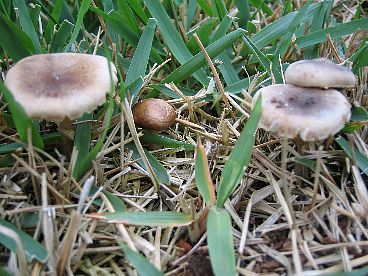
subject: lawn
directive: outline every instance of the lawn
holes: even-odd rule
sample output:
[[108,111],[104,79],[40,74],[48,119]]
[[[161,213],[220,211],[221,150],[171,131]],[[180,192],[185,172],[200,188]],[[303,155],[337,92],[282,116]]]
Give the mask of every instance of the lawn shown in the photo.
[[[368,139],[368,92],[368,8],[367,1],[171,0],[1,0],[0,8],[0,275],[283,275],[368,275]],[[311,115],[302,113],[296,122],[298,133],[287,134],[292,124],[290,118],[278,119],[278,112],[288,105],[273,98],[269,100],[261,93],[265,87],[279,87],[288,80],[287,68],[298,60],[325,58],[336,64],[337,71],[353,74],[353,84],[342,87],[333,80],[334,92],[326,87],[312,89],[335,95],[326,109],[321,102],[309,99],[307,103],[319,106],[317,113],[322,114],[318,120],[303,122]],[[41,68],[33,65],[11,84],[10,77],[27,60],[47,53],[59,53],[59,59],[83,69],[82,73],[69,66],[60,76],[52,72],[53,77],[67,76],[67,83],[58,91],[55,85],[44,85],[41,73],[50,74],[55,67],[53,62]],[[145,128],[148,114],[138,123],[133,106],[149,99],[160,99],[173,108],[170,127]],[[334,115],[328,110],[345,105],[347,114],[338,129],[331,126]],[[332,132],[304,140],[305,130],[320,123]],[[88,82],[89,87],[76,93],[85,100],[57,101]],[[267,101],[276,105],[267,126],[264,121]],[[25,90],[40,86],[21,102],[15,87]],[[91,104],[92,98],[101,85],[103,99]],[[40,100],[43,88],[53,100],[52,104]],[[71,111],[75,115],[45,116],[54,110],[60,112]],[[313,73],[330,77],[332,70],[315,69]],[[152,106],[140,110],[147,113],[160,107]],[[345,104],[330,104],[340,97]],[[285,122],[283,130],[277,131],[275,126]],[[90,54],[82,57],[65,53]],[[91,58],[91,63],[85,63],[84,57]],[[162,115],[149,115],[158,120]]]

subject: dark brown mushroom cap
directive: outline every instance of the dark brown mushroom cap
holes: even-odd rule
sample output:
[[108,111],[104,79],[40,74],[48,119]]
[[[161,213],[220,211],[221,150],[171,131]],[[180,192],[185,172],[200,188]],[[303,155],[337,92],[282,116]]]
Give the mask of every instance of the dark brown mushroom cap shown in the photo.
[[133,117],[136,125],[145,129],[159,132],[164,131],[174,124],[176,117],[176,112],[174,108],[169,104],[165,101],[160,99],[148,99],[134,105],[132,109]]
[[324,88],[337,87],[335,88],[344,87],[350,87],[355,85],[355,77],[351,70],[346,67],[338,65],[331,61],[325,58],[318,58],[320,59],[308,60],[301,60],[290,64],[285,73],[285,79],[286,83],[306,87],[319,87]]
[[350,104],[343,94],[336,90],[332,89],[325,90],[321,89],[300,87],[286,84],[277,84],[260,89],[253,98],[253,104],[259,95],[262,94],[262,112],[260,126],[266,130],[276,132],[282,137],[293,138],[299,135],[302,140],[306,141],[321,140],[326,138],[331,135],[335,134],[344,127],[345,123],[349,120],[351,115]]
[[[103,104],[106,100],[106,94],[111,88],[111,84],[108,61],[105,57],[94,55],[71,53],[55,53],[51,54],[34,55],[23,59],[14,65],[6,75],[5,84],[12,93],[16,101],[20,103],[31,118],[51,120],[62,120],[66,117],[73,119],[78,118],[84,113],[93,111],[98,105]],[[110,63],[113,83],[117,82],[115,66]]]

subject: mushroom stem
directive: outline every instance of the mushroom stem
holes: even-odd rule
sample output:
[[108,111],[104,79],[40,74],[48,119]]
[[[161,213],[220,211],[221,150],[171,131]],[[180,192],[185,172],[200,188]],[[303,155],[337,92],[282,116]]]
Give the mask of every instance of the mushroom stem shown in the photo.
[[70,156],[71,153],[73,148],[74,143],[73,140],[73,130],[74,126],[73,125],[73,121],[66,117],[59,124],[58,130],[61,135],[61,143],[62,153],[66,156]]
[[[296,149],[298,153],[301,157],[305,155],[304,152],[305,148],[306,150],[307,143],[302,140],[299,135],[295,138]],[[308,175],[308,171],[306,167],[301,164],[297,163],[295,165],[295,174],[300,177],[306,179]]]

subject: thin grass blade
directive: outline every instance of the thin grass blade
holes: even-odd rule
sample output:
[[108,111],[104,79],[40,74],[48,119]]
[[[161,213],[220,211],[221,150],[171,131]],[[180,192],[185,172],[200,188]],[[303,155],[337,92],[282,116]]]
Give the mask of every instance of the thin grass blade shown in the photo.
[[153,38],[156,25],[157,21],[154,19],[150,18],[144,31],[141,36],[137,46],[136,50],[132,59],[126,76],[125,85],[129,85],[130,84],[139,77],[144,77],[146,70],[152,45]]
[[206,205],[210,205],[215,202],[216,199],[214,186],[211,177],[208,165],[207,155],[202,144],[198,143],[196,152],[195,165],[195,174],[196,184],[206,204]]
[[163,212],[151,211],[153,212],[120,212],[100,214],[92,214],[88,216],[95,218],[107,220],[111,222],[115,222],[133,225],[152,226],[160,226],[164,227],[175,226],[183,226],[191,224],[193,220],[192,215],[178,212],[169,211]]
[[21,105],[16,101],[10,91],[6,87],[0,79],[0,90],[3,94],[8,104],[10,110],[12,114],[13,121],[16,127],[21,141],[28,143],[28,138],[27,131],[30,126],[32,129],[32,139],[33,145],[39,148],[43,148],[44,146],[42,139],[38,130],[32,123],[31,119],[28,116]]
[[226,276],[236,275],[235,264],[235,259],[234,246],[232,234],[232,229],[230,216],[225,209],[219,209],[215,207],[212,207],[209,212],[208,216],[207,225],[207,238],[211,265],[215,275],[221,276],[222,275],[228,275]]
[[310,33],[297,38],[296,43],[299,48],[303,48],[314,45],[320,43],[325,42],[327,38],[328,33],[332,39],[337,38],[354,33],[357,29],[364,30],[368,30],[368,18],[362,18],[364,19],[359,19],[344,23],[339,24],[333,27],[327,28]]
[[126,257],[132,265],[137,271],[139,275],[161,276],[165,275],[159,271],[156,267],[149,262],[149,260],[145,258],[145,257],[129,248],[126,244],[120,241],[116,241],[122,248]]
[[75,41],[76,40],[81,29],[81,27],[83,23],[83,19],[88,10],[90,6],[91,0],[83,0],[82,2],[79,10],[77,19],[74,30],[67,46],[65,47],[64,52],[69,52],[72,45]]
[[[144,132],[144,135],[140,137],[141,142],[145,142],[153,144],[162,146],[166,148],[182,148],[186,150],[194,150],[195,146],[192,144],[187,143],[182,141],[176,140],[168,136],[161,134],[157,134],[146,132]],[[1,147],[0,149],[0,154],[1,152]]]
[[[19,229],[15,226],[4,219],[0,218],[0,225],[10,229],[17,233],[23,245],[25,252],[27,260],[31,262],[35,259],[42,263],[45,263],[48,257],[48,253],[45,248],[41,244],[26,233]],[[16,252],[17,247],[15,241],[8,238],[1,233],[0,234],[0,242],[5,246],[14,252]]]
[[25,32],[22,31],[19,27],[6,17],[2,14],[0,14],[0,45],[9,55],[14,61],[18,61],[25,57],[29,56],[35,53],[35,50],[32,41]]
[[[205,64],[207,62],[202,51],[197,54],[188,60],[188,61],[178,68],[164,79],[160,82],[163,83],[178,82],[184,80]],[[206,50],[209,56],[213,58],[220,54],[223,51],[232,45],[233,43],[244,35],[245,31],[241,29],[237,29],[221,38],[207,47]],[[208,80],[205,81],[208,83]]]
[[254,144],[254,136],[258,127],[259,122],[261,114],[261,97],[259,97],[252,111],[242,132],[235,145],[223,170],[218,191],[217,198],[217,207],[223,207],[227,199],[228,199],[239,183],[244,173],[245,168],[247,167],[250,161]]
[[[182,38],[177,31],[171,21],[168,15],[162,5],[161,2],[153,0],[146,0],[145,3],[152,16],[157,20],[157,23],[162,33],[166,43],[177,60],[182,64],[186,63],[188,60],[192,58],[192,55],[186,46]],[[193,73],[194,77],[203,84],[208,83],[205,72],[201,70],[198,72]]]
[[24,0],[14,0],[14,5],[18,8],[19,14],[19,19],[21,26],[25,33],[29,36],[32,41],[33,45],[35,49],[35,53],[38,54],[42,53],[43,51],[41,47],[37,32],[36,31],[33,24],[31,17],[25,2]]
[[[170,185],[170,178],[165,168],[151,153],[144,149],[144,152],[156,176],[160,183],[162,183],[166,185]],[[133,158],[138,160],[139,165],[143,167],[145,169],[147,169],[142,159],[141,158],[139,153],[134,143],[130,143],[125,146],[132,151],[132,156]]]
[[344,137],[338,136],[335,140],[344,151],[349,158],[355,161],[357,166],[362,170],[362,172],[368,176],[368,157],[363,154],[356,148],[355,147],[353,151],[351,148],[348,141],[343,138]]

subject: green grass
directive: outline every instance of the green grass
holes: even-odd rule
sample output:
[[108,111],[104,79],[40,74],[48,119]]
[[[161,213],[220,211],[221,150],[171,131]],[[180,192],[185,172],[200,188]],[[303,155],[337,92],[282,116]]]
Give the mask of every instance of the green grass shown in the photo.
[[[1,267],[5,274],[12,252],[17,255],[16,273],[31,273],[40,268],[43,274],[65,269],[76,274],[132,274],[135,269],[140,275],[179,274],[194,270],[200,274],[226,275],[264,273],[296,274],[309,271],[339,275],[359,275],[363,270],[354,270],[367,265],[367,192],[366,184],[368,172],[367,125],[367,48],[368,11],[364,1],[308,1],[142,0],[71,1],[1,0],[0,5],[0,148]],[[283,72],[295,60],[323,57],[346,62],[357,76],[356,87],[342,91],[352,104],[352,119],[335,137],[301,146],[293,140],[282,142],[279,136],[260,129],[261,99],[251,108],[252,96],[259,88],[274,83],[283,83]],[[66,129],[60,128],[60,122],[32,121],[3,83],[8,69],[25,57],[38,53],[76,52],[103,55],[114,63],[118,71],[118,83],[108,94],[106,103],[90,114],[85,114]],[[150,96],[165,99],[177,109],[178,120],[169,130],[162,133],[153,133],[135,127],[130,110],[132,104]],[[193,35],[198,35],[218,74],[220,83],[213,80],[214,75],[204,54]],[[25,223],[31,215],[33,223]],[[288,224],[290,217],[296,225]],[[95,183],[88,183],[93,175]],[[309,210],[313,199],[316,204]]]

